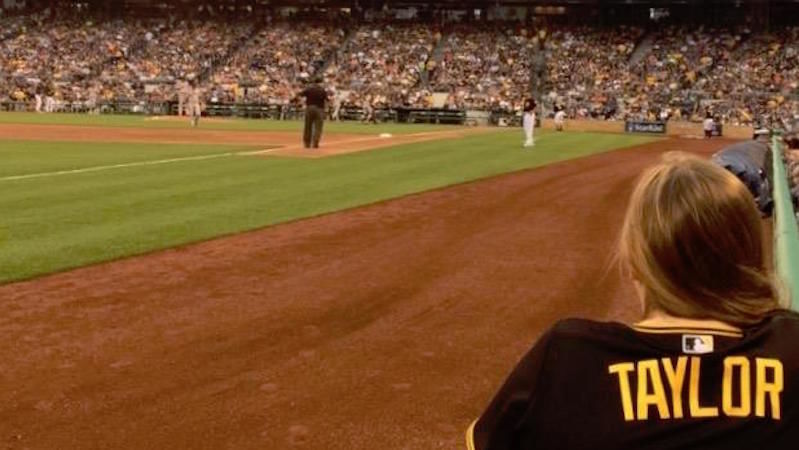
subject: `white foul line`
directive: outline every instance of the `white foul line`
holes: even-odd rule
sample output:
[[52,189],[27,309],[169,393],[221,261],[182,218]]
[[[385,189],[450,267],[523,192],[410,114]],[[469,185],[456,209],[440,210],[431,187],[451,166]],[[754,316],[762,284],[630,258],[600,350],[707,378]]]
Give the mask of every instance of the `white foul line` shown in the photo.
[[238,153],[233,152],[226,153],[185,157],[156,160],[125,163],[111,165],[97,166],[85,168],[38,173],[0,177],[0,182],[7,181],[21,180],[46,177],[102,171],[121,168],[145,166],[165,164],[179,162],[205,160],[233,156]]

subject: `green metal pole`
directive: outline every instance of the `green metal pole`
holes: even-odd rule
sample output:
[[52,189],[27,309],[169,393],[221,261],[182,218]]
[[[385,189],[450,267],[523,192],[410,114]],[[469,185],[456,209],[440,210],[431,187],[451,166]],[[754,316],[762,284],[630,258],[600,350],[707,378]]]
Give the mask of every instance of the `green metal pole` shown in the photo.
[[774,247],[775,269],[785,289],[787,305],[795,310],[799,310],[799,229],[796,214],[793,207],[787,176],[783,160],[781,133],[775,133],[772,138],[773,176],[774,226]]

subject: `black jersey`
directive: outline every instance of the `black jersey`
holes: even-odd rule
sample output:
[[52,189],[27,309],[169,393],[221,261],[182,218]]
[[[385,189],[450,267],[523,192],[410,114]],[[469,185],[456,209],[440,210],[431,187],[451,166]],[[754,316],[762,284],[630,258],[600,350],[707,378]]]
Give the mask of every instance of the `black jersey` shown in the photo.
[[535,100],[531,98],[529,98],[524,101],[523,107],[523,111],[526,112],[533,112],[537,106]]
[[561,449],[793,449],[799,445],[799,315],[786,310],[774,313],[759,324],[738,332],[708,329],[645,328],[575,319],[560,322],[543,336],[519,363],[483,414],[468,430],[467,442],[469,450],[532,449],[538,450]]
[[327,99],[327,93],[321,86],[314,84],[304,89],[299,95],[306,97],[306,104],[309,106],[316,106],[321,108],[325,107]]

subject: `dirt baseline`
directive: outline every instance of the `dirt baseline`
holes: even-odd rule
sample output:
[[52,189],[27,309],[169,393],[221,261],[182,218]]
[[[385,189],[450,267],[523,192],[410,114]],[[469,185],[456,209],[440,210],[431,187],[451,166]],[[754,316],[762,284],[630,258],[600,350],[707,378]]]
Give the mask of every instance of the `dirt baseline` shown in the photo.
[[605,265],[627,198],[638,172],[665,150],[679,149],[707,153],[724,141],[665,141],[408,197],[371,206],[1,287],[0,346],[0,444],[16,449],[167,448],[220,449],[302,448],[307,449],[463,449],[463,433],[516,361],[542,331],[560,317],[575,316],[628,320],[637,314],[631,291]]
[[72,142],[118,142],[152,144],[211,144],[252,146],[259,155],[286,156],[306,158],[319,158],[333,155],[363,151],[392,146],[436,140],[462,137],[474,134],[502,131],[494,127],[456,128],[448,130],[381,136],[374,134],[324,133],[321,148],[311,150],[303,148],[301,132],[295,131],[244,131],[179,128],[160,129],[57,125],[30,125],[0,124],[0,141],[5,140],[67,141]]

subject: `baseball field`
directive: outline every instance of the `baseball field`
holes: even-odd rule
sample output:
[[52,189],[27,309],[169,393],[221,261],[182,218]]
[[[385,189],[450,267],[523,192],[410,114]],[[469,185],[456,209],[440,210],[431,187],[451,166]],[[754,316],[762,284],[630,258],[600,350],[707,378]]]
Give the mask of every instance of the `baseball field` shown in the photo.
[[148,448],[238,449],[273,448],[342,449],[461,449],[464,432],[521,355],[544,329],[566,315],[628,321],[637,314],[630,290],[609,263],[626,200],[639,171],[666,150],[684,150],[706,155],[729,142],[598,133],[538,131],[536,148],[522,150],[520,129],[412,125],[327,124],[319,152],[300,148],[300,122],[205,120],[197,130],[174,118],[13,114],[0,114],[0,331],[0,447],[37,449]]

